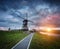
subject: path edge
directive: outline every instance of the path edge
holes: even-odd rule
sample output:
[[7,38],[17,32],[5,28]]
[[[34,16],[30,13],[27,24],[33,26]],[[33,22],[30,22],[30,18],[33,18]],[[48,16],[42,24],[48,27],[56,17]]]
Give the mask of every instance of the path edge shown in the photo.
[[34,35],[34,32],[28,44],[27,49],[29,49],[30,45],[31,42]]
[[31,34],[28,35],[22,39],[16,44],[10,49],[13,49],[18,45],[26,38]]

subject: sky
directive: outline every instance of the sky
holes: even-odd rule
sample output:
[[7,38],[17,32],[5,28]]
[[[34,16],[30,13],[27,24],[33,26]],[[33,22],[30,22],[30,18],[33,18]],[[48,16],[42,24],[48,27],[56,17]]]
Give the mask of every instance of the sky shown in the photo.
[[[12,29],[18,29],[22,28],[22,26],[23,22],[21,21],[25,20],[20,17],[26,18],[26,12],[28,17],[27,18],[27,19],[32,21],[35,23],[28,22],[29,29],[30,28],[35,28],[38,26],[34,25],[34,23],[40,25],[39,27],[42,26],[55,27],[60,27],[60,0],[0,0],[0,29],[6,29],[10,27]],[[18,15],[15,15],[16,14]]]

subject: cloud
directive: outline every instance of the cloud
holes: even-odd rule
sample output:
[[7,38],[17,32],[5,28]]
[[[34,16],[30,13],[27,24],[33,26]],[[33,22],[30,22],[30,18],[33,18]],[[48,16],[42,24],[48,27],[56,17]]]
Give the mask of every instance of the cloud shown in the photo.
[[17,26],[23,24],[21,22],[22,20],[17,17],[13,16],[8,14],[8,12],[1,12],[3,13],[0,12],[1,13],[0,16],[0,27],[11,27],[12,25],[16,25]]
[[[49,23],[49,26],[51,21],[51,24],[55,24],[55,26],[60,26],[57,24],[59,23],[60,25],[59,21],[60,21],[59,17],[60,11],[60,5],[59,7],[60,3],[59,4],[60,1],[58,0],[28,0],[24,1],[20,0],[2,0],[4,1],[0,0],[0,26],[12,27],[12,24],[15,24],[13,25],[18,27],[20,25],[21,27],[23,19],[19,17],[22,16],[20,17],[24,17],[25,19],[26,14],[25,14],[27,11],[28,15],[28,19],[32,21],[35,21],[33,22],[40,24],[38,23],[46,25],[44,23],[44,22]],[[12,9],[19,11],[20,13],[17,12],[17,13],[19,16],[15,15],[10,15],[9,11],[11,10]],[[56,23],[57,21],[58,23]],[[20,14],[21,14],[22,15],[20,15]],[[53,19],[54,19],[54,20],[53,21]],[[31,23],[30,22],[30,24],[31,24]],[[7,26],[7,24],[8,24],[8,25]]]
[[[41,24],[41,25],[54,27],[60,27],[60,21],[59,23],[60,19],[60,14],[52,14],[46,17],[47,18],[42,19]],[[44,22],[45,22],[45,23],[44,24]]]

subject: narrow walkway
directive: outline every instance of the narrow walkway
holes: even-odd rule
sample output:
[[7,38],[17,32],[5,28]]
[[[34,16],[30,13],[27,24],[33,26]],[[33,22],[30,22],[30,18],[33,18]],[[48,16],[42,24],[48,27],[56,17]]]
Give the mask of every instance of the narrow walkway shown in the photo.
[[26,37],[18,43],[13,47],[10,49],[29,49],[30,43],[34,34],[35,33],[32,33]]

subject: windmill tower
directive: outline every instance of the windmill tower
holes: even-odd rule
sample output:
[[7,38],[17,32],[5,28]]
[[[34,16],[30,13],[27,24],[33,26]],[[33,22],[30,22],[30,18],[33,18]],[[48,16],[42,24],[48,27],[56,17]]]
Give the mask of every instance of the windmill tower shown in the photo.
[[23,23],[22,30],[26,31],[30,30],[28,28],[28,16],[26,12],[26,17],[23,21]]

